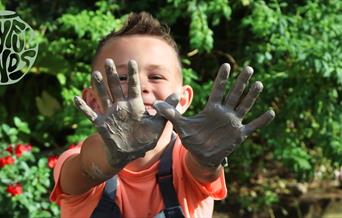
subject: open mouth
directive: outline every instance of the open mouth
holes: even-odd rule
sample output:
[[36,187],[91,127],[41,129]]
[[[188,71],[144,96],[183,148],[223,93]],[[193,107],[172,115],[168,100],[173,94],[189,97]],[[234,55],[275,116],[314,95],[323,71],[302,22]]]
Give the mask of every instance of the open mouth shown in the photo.
[[145,110],[151,115],[156,115],[157,112],[156,111],[152,106],[153,105],[145,104]]

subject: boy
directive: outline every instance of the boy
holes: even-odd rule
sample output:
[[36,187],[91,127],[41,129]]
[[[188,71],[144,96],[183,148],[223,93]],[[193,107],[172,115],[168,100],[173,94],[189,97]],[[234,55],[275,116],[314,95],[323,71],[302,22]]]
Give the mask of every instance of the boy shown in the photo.
[[[222,104],[224,89],[230,69],[228,64],[222,65],[217,76],[208,104],[201,113],[191,118],[185,118],[181,114],[185,112],[191,104],[193,93],[191,86],[182,84],[181,66],[176,45],[166,29],[147,13],[130,14],[124,27],[117,32],[113,32],[100,42],[93,63],[92,88],[85,89],[82,94],[83,100],[75,96],[75,104],[96,126],[97,132],[86,139],[75,148],[65,152],[60,156],[54,172],[55,184],[51,199],[60,203],[62,217],[101,217],[96,215],[108,187],[114,187],[114,198],[110,205],[116,205],[122,217],[211,217],[213,210],[213,199],[225,199],[226,191],[223,169],[221,163],[244,139],[256,129],[270,122],[274,116],[274,111],[269,111],[247,125],[242,125],[241,121],[253,104],[262,87],[261,82],[256,82],[241,102],[239,101],[246,85],[253,72],[249,66],[240,75],[235,85]],[[171,185],[166,191],[170,196],[165,195],[161,184],[164,178],[155,175],[160,174],[159,166],[164,154],[173,146],[171,152],[172,162]],[[173,189],[176,195],[176,206],[180,204],[181,212],[177,215],[173,208],[166,208]],[[111,178],[115,178],[116,185],[109,186]],[[173,133],[173,127],[178,134]]]

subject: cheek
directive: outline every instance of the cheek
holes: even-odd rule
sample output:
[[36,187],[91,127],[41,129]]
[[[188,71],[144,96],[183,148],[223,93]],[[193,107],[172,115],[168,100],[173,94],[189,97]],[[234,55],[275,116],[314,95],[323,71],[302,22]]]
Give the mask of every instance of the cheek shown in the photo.
[[160,85],[161,86],[156,86],[155,89],[156,90],[155,93],[156,98],[161,100],[165,100],[167,97],[176,92],[176,89],[174,89],[171,87]]

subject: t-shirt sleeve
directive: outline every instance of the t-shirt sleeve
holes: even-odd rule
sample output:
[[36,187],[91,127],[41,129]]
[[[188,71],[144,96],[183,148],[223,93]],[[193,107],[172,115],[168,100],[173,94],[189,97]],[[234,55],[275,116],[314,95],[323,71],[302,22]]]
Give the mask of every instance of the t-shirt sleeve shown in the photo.
[[75,147],[68,150],[64,152],[59,156],[53,172],[54,179],[55,183],[54,187],[50,195],[50,200],[57,203],[58,204],[60,204],[60,198],[63,193],[60,187],[59,181],[60,177],[61,170],[64,163],[67,159],[71,157],[80,153],[81,145],[81,143]]
[[55,184],[53,189],[50,195],[50,200],[56,203],[61,206],[61,217],[89,217],[96,206],[101,196],[104,187],[104,183],[94,187],[85,193],[78,195],[72,195],[64,193],[63,192],[60,186],[60,176],[61,170],[65,161],[69,158],[80,153],[81,146],[82,142],[80,144],[73,148],[66,151],[59,156],[58,160],[53,173]]
[[193,176],[188,167],[186,166],[185,157],[188,151],[181,144],[179,138],[176,143],[175,148],[173,155],[173,160],[175,161],[174,166],[181,169],[180,172],[176,172],[181,179],[182,183],[186,183],[185,186],[186,186],[185,190],[193,190],[193,192],[201,192],[196,194],[200,198],[204,198],[209,196],[216,200],[221,200],[225,198],[227,194],[227,190],[225,181],[224,172],[223,168],[219,177],[215,181],[208,183],[202,183],[196,180]]

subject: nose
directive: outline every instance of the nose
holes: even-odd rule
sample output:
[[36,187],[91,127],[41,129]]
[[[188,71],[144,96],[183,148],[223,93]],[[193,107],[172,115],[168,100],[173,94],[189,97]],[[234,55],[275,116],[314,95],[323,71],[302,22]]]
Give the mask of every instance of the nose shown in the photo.
[[140,76],[140,80],[141,90],[142,94],[147,94],[151,92],[151,88],[150,84],[148,80],[149,79],[142,76]]

